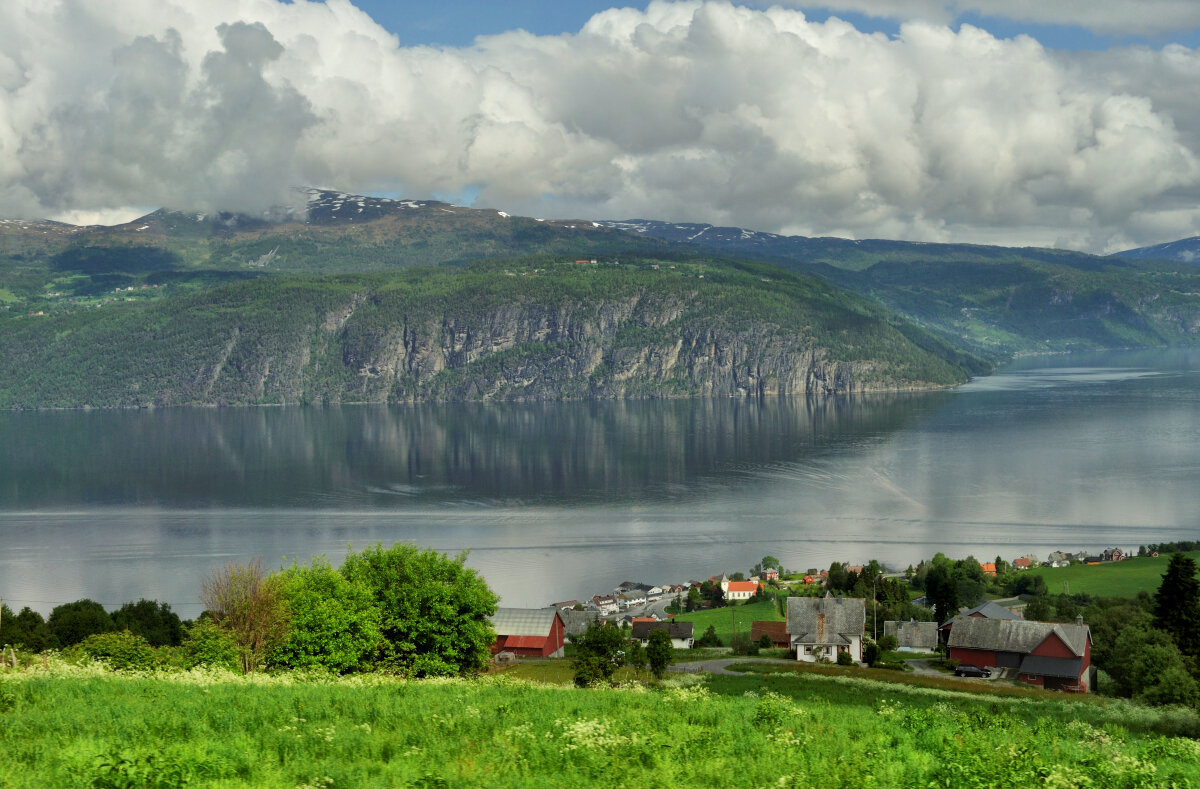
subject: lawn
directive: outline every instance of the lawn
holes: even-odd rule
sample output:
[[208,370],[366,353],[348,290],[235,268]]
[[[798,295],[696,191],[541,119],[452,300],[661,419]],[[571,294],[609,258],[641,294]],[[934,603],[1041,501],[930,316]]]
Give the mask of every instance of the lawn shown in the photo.
[[[1055,594],[1068,592],[1073,594],[1084,593],[1096,596],[1117,597],[1134,597],[1142,590],[1152,594],[1157,590],[1169,561],[1169,554],[1156,557],[1136,557],[1124,561],[1107,563],[1099,565],[1075,565],[1061,568],[1037,567],[1026,572],[1043,576],[1050,593]],[[1185,554],[1200,562],[1200,552]]]
[[785,618],[779,614],[773,601],[760,602],[681,614],[676,616],[675,621],[694,622],[694,637],[698,640],[710,625],[714,626],[724,645],[728,646],[735,627],[738,633],[749,634],[753,621],[780,621]]

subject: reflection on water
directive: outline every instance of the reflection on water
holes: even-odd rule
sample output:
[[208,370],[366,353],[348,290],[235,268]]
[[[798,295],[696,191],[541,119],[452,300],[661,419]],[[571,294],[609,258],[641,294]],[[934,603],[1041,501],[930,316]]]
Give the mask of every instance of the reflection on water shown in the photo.
[[144,595],[171,602],[185,615],[195,615],[198,580],[207,567],[260,554],[270,565],[323,552],[336,563],[351,545],[403,539],[451,552],[471,548],[470,560],[510,605],[535,605],[607,590],[626,578],[665,582],[743,569],[769,553],[800,569],[877,557],[901,566],[934,554],[993,556],[1198,537],[1194,513],[1200,510],[1200,355],[1160,351],[1026,360],[955,391],[846,399],[242,409],[0,414],[0,596],[42,610],[85,595],[115,605]]

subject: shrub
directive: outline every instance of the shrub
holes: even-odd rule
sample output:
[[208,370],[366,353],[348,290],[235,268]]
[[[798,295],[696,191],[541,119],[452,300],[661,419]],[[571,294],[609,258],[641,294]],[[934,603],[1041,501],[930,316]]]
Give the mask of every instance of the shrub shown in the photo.
[[257,558],[247,565],[231,562],[209,573],[202,583],[201,600],[216,622],[232,633],[239,647],[242,670],[247,673],[256,670],[274,647],[283,641],[287,634],[287,611],[278,579],[269,577],[263,568],[261,558]]
[[576,655],[572,660],[575,684],[582,687],[610,681],[616,670],[623,664],[627,643],[620,629],[610,624],[594,622],[589,624],[586,631],[577,641]]
[[189,669],[201,666],[224,669],[235,672],[241,670],[240,650],[236,638],[230,631],[219,626],[210,620],[202,618],[190,626],[186,631],[184,640],[179,650],[181,667]]
[[751,641],[750,636],[744,633],[740,633],[733,636],[731,640],[731,650],[733,655],[757,655],[759,650],[758,644]]
[[770,637],[767,633],[763,633],[758,642],[758,646],[762,649],[769,649],[773,647],[773,642]]
[[884,652],[895,651],[898,647],[898,639],[893,635],[886,635],[879,640],[879,648]]
[[155,668],[158,663],[156,651],[142,636],[133,634],[127,631],[94,634],[87,637],[79,644],[79,651],[95,660],[102,660],[115,670],[147,670]]
[[849,652],[845,651],[839,651],[837,657],[837,664],[843,666],[848,666],[853,665],[854,661]]

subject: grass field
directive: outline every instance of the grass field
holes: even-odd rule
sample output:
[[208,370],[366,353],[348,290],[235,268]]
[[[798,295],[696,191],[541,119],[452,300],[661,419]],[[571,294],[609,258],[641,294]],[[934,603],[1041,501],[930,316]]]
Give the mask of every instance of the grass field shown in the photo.
[[737,633],[749,634],[753,621],[779,621],[783,619],[772,600],[716,609],[680,614],[675,617],[676,621],[694,622],[694,637],[698,640],[710,625],[714,626],[724,645],[729,646],[736,620]]
[[657,787],[680,786],[827,787],[1106,787],[1195,786],[1200,780],[1200,743],[1177,735],[1200,734],[1200,723],[1194,710],[1151,709],[1113,700],[1035,694],[1001,697],[809,672],[767,676],[680,677],[661,687],[587,690],[510,679],[508,675],[471,680],[409,682],[376,676],[333,678],[189,673],[163,677],[114,675],[98,668],[67,666],[52,660],[48,670],[0,671],[0,787],[466,787],[479,785]]
[[[1156,557],[1133,558],[1120,562],[1114,562],[1097,565],[1076,565],[1060,568],[1039,567],[1030,569],[1029,573],[1041,575],[1045,579],[1049,592],[1053,594],[1068,592],[1073,594],[1085,593],[1097,596],[1134,597],[1143,590],[1153,595],[1160,584],[1169,560],[1169,554]],[[1200,562],[1200,552],[1193,552],[1187,555]]]

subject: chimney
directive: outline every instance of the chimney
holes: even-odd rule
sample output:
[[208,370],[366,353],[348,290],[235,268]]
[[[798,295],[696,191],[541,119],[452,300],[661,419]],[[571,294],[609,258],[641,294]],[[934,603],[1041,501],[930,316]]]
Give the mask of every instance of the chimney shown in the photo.
[[1084,624],[1084,620],[1081,614],[1077,616],[1075,621],[1077,626],[1081,626]]

